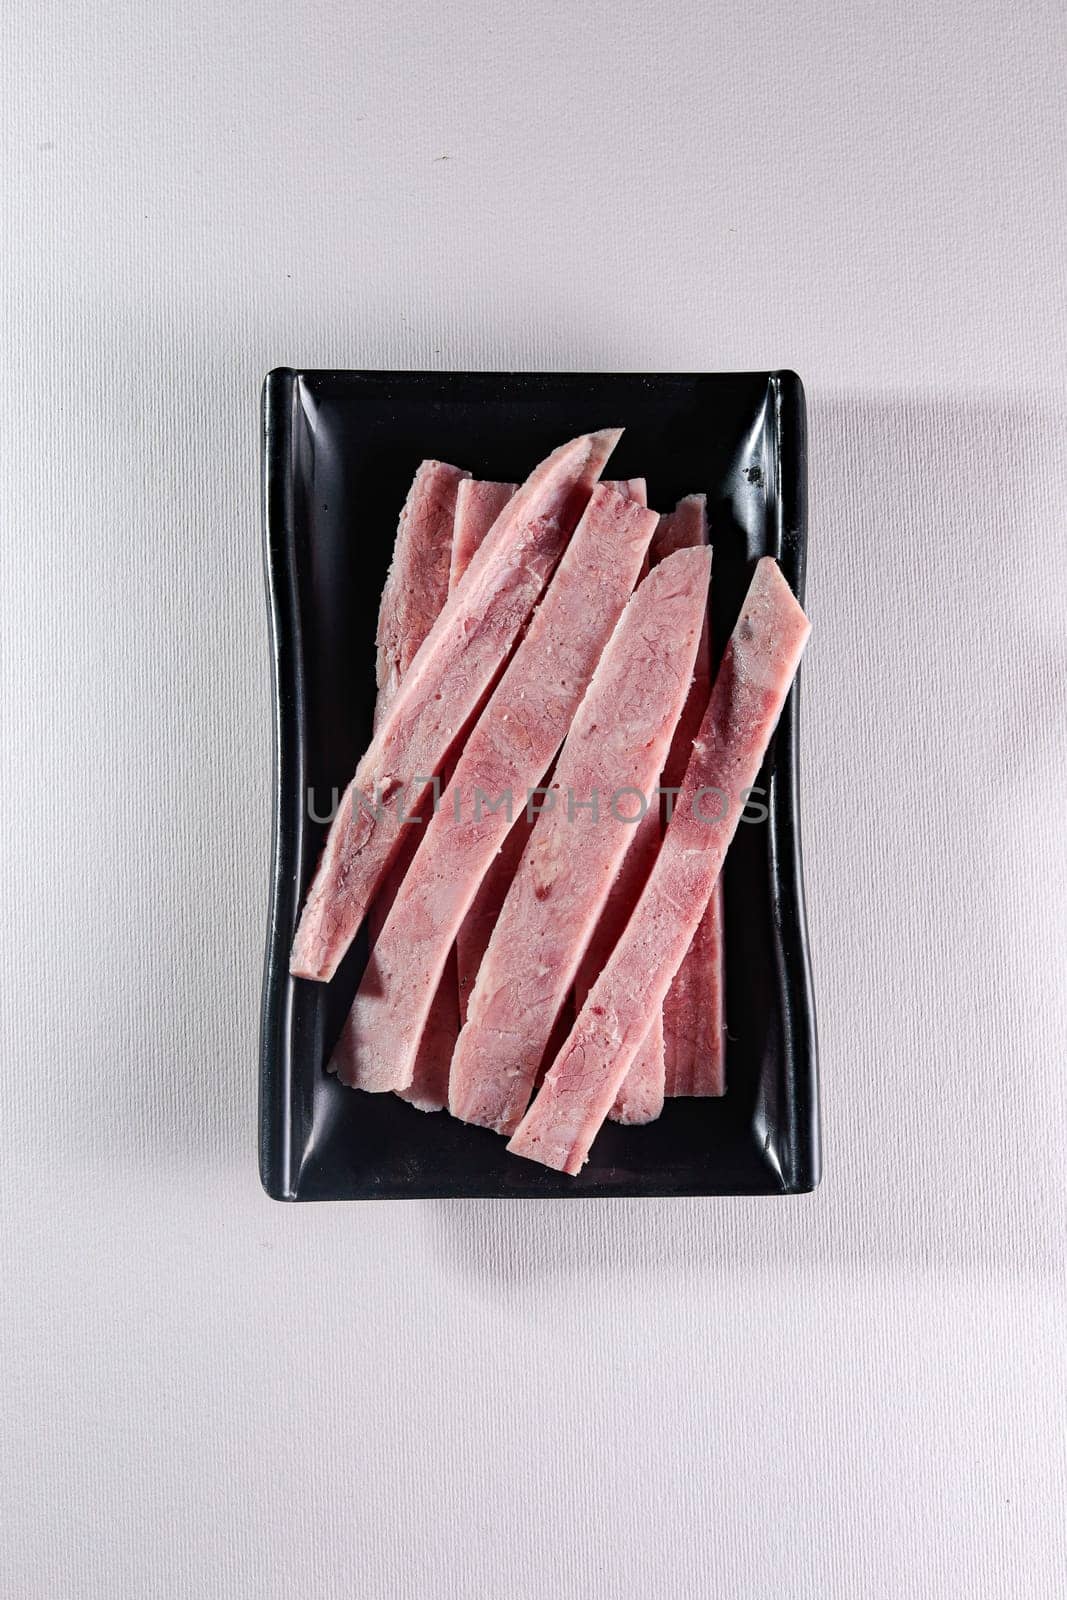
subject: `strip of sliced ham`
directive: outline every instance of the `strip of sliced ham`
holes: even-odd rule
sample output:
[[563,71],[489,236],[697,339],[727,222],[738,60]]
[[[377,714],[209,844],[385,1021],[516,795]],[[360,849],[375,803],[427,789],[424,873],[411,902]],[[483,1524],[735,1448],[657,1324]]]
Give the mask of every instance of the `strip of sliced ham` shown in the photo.
[[[377,698],[373,723],[379,727],[410,664],[445,603],[452,581],[454,536],[459,530],[460,492],[471,483],[469,475],[445,463],[425,460],[418,468],[401,513],[392,561],[381,598],[377,636]],[[447,1072],[459,1025],[457,973],[447,968],[433,1001],[427,1026],[420,1042],[411,1088],[405,1095],[422,1110],[442,1109],[447,1095]],[[417,833],[411,829],[367,913],[372,944],[385,921],[417,843]]]
[[[481,963],[533,825],[533,821],[524,811],[517,816],[504,844],[488,870],[456,939],[459,988],[460,1021],[466,1021],[468,1001]],[[647,506],[647,485],[643,476],[625,480],[604,480],[607,486],[643,506]],[[457,533],[464,488],[475,489],[476,480],[469,485],[462,485],[457,502]],[[648,568],[647,557],[642,570],[642,577]]]
[[523,809],[517,816],[501,848],[487,870],[457,936],[456,945],[458,969],[459,1001],[461,1023],[466,1020],[470,998],[481,963],[533,827],[533,821]]
[[[523,811],[516,818],[508,836],[485,876],[456,940],[461,1022],[466,1020],[468,1002],[478,970],[532,828],[533,820]],[[644,477],[625,480],[604,480],[607,486],[643,506],[647,506],[647,486]],[[471,485],[462,485],[457,502],[457,539],[459,535],[458,522],[464,487],[474,489],[476,485],[473,480]]]
[[[579,1007],[605,963],[636,904],[658,850],[661,833],[658,799],[640,820],[575,978],[575,999]],[[666,1071],[663,1015],[657,1012],[624,1081],[609,1117],[622,1124],[643,1124],[655,1120],[662,1112]],[[650,547],[654,552],[663,522],[662,516]],[[644,480],[635,480],[642,496],[645,492]],[[647,575],[649,560],[642,575]]]
[[[437,1112],[446,1106],[449,1070],[460,1023],[458,940],[456,949],[449,954],[418,1045],[410,1085],[397,1091],[402,1098],[424,1112]],[[447,553],[450,546],[447,592],[454,590],[498,515],[516,492],[517,485],[477,480],[465,475],[456,486],[453,524],[440,534]],[[410,849],[403,847],[370,911],[371,945],[377,940],[418,844],[419,830],[411,829]],[[441,594],[437,610],[442,608],[446,595]],[[437,563],[442,552],[435,551]]]
[[665,1093],[671,1097],[717,1097],[725,1092],[724,952],[723,907],[720,877],[663,1004],[663,1021],[665,1040]]
[[[564,737],[614,626],[629,597],[656,524],[657,515],[599,484],[523,639],[465,745],[447,795],[431,820],[369,961],[334,1055],[333,1066],[343,1081],[376,1092],[402,1087],[411,1081],[414,1051],[426,1020],[426,1010],[459,927],[510,825],[505,804],[489,809],[501,796],[521,805],[544,774]],[[461,596],[476,575],[477,558],[456,593]]]
[[[608,959],[644,888],[660,845],[661,835],[659,797],[653,792],[647,810],[633,830],[633,835],[575,978],[575,1000],[579,1008]],[[612,1120],[625,1124],[641,1124],[657,1119],[663,1107],[665,1074],[663,1012],[656,1012],[623,1083],[610,1114]]]
[[647,485],[645,477],[637,477],[624,480],[605,480],[612,487],[622,494],[643,506],[647,506]]
[[[664,1001],[665,1091],[668,1096],[721,1096],[725,1087],[725,1050],[722,915],[722,883],[721,876]],[[710,629],[706,631],[698,651],[692,687],[664,769],[662,784],[667,790],[680,787],[709,696],[711,683]],[[708,530],[705,496],[695,494],[680,501],[674,512],[662,517],[653,539],[652,556],[657,560],[678,549],[708,545]]]
[[515,494],[517,486],[513,484],[467,478],[460,483],[456,494],[454,528],[451,544],[451,562],[448,589],[454,589],[500,513]]
[[432,460],[420,463],[401,512],[391,565],[383,588],[377,632],[375,729],[379,726],[392,703],[406,671],[441,610],[448,595],[453,531],[458,488],[470,475],[446,463]]
[[639,810],[636,788],[646,799],[652,796],[687,689],[706,603],[711,552],[689,550],[662,564],[639,586],[614,631],[564,744],[555,772],[557,804],[538,818],[481,966],[452,1064],[448,1107],[457,1117],[505,1132],[513,1131],[525,1109],[549,1036],[633,836],[633,825],[620,819]]
[[[700,921],[782,709],[810,631],[809,623],[774,560],[760,560],[714,685],[670,823],[643,894],[610,959],[585,1000],[567,1042],[547,1072],[541,1088],[507,1147],[511,1152],[568,1174],[579,1172],[647,1030],[649,1017],[660,1007]],[[673,564],[689,552],[668,558]]]
[[[450,1063],[461,1021],[460,962],[460,939],[448,958],[417,1049],[411,1084],[397,1092],[401,1098],[426,1112],[437,1112],[446,1106]],[[454,590],[496,519],[516,491],[518,485],[475,479],[467,475],[457,484],[447,592]],[[375,943],[420,839],[418,830],[411,829],[410,850],[402,849],[387,877],[388,894],[383,890],[371,909],[371,943]]]
[[400,1097],[424,1112],[436,1112],[446,1108],[450,1066],[459,1028],[458,985],[454,947],[447,955],[445,966],[428,1010],[426,1020],[416,1048],[410,1084],[396,1091]]
[[347,789],[332,825],[295,934],[289,969],[294,975],[326,982],[334,975],[403,840],[406,816],[413,815],[513,645],[557,563],[622,430],[606,430],[565,443],[537,467],[501,513],[413,659],[397,693]]
[[654,1018],[622,1083],[609,1115],[610,1120],[625,1125],[643,1125],[658,1120],[664,1105],[665,1064],[663,1016],[661,1010]]

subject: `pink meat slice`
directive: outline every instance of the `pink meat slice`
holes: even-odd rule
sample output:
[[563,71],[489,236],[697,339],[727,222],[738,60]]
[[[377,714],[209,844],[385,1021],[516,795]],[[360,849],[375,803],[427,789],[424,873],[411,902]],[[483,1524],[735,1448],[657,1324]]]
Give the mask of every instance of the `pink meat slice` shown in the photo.
[[[575,982],[575,1000],[579,1008],[610,956],[644,888],[660,846],[661,830],[658,796],[652,795],[646,812],[633,829],[633,835],[582,961]],[[663,1109],[665,1070],[663,1017],[661,1012],[654,1016],[611,1110],[611,1119],[626,1124],[640,1124],[655,1120]]]
[[518,486],[514,484],[482,480],[466,477],[458,486],[455,503],[454,530],[451,545],[450,590],[455,588],[498,516],[514,495]]
[[[811,630],[806,617],[773,559],[759,561],[737,624],[729,641],[689,762],[678,801],[645,890],[610,959],[585,1000],[567,1042],[547,1072],[544,1083],[507,1147],[511,1152],[572,1175],[581,1170],[594,1137],[607,1116],[654,1013],[661,1005],[704,912],[743,808],[746,790],[754,783]],[[658,572],[689,553],[669,557]]]
[[461,1024],[466,1020],[470,996],[473,990],[478,971],[534,824],[522,810],[517,817],[499,852],[490,865],[459,931],[456,941]]
[[[435,1112],[447,1106],[449,1071],[459,1027],[466,1014],[466,1001],[500,904],[531,827],[522,813],[490,869],[461,928],[431,1006],[418,1048],[410,1085],[395,1092],[422,1111]],[[448,592],[455,588],[499,514],[515,493],[518,485],[465,477],[457,486]],[[372,908],[372,944],[376,940],[418,843],[418,834],[413,834],[410,852],[403,852],[390,870],[391,890],[384,905],[381,894]],[[442,789],[447,789],[451,774],[443,778]],[[630,498],[641,499],[640,493],[631,493]]]
[[[397,1091],[400,1097],[424,1112],[436,1112],[447,1105],[449,1067],[460,1025],[458,943],[449,955],[418,1045],[410,1085]],[[517,485],[488,482],[465,477],[457,484],[453,524],[450,531],[451,553],[447,592],[454,590],[499,513],[515,493]],[[372,946],[380,933],[418,843],[418,832],[412,828],[411,849],[403,849],[387,875],[386,887],[374,902],[370,912]]]
[[661,1012],[655,1016],[621,1085],[609,1114],[610,1120],[625,1125],[643,1125],[657,1120],[663,1110],[664,1100],[665,1066],[663,1017]]
[[329,981],[346,952],[408,829],[404,818],[414,812],[514,644],[559,559],[621,430],[605,430],[563,444],[538,466],[501,513],[412,660],[395,697],[347,789],[332,824],[295,935],[290,964],[293,976]]
[[[579,1007],[606,961],[640,895],[659,846],[662,831],[658,804],[651,804],[638,824],[575,980],[575,998]],[[663,1016],[656,1014],[621,1087],[610,1115],[611,1120],[630,1125],[644,1124],[656,1119],[662,1112],[666,1069]],[[662,516],[651,545],[654,550],[662,522]],[[641,494],[645,492],[644,480],[636,480]],[[647,574],[650,563],[647,559],[643,576]]]
[[[446,1106],[449,1066],[461,1020],[460,945],[458,938],[455,950],[449,956],[418,1047],[411,1084],[396,1093],[421,1111],[434,1112]],[[452,533],[448,591],[454,590],[500,512],[515,493],[518,485],[473,479],[467,475],[457,485]],[[413,829],[409,849],[403,849],[387,875],[387,887],[371,907],[371,944],[375,943],[418,843],[418,833]]]
[[[454,950],[450,955],[432,1001],[425,1028],[418,1044],[411,1084],[397,1093],[419,1109],[428,1112],[442,1110],[446,1104],[449,1066],[460,1024],[458,982],[458,973]],[[411,845],[406,841],[401,853],[392,864],[368,914],[370,945],[374,945],[382,930],[413,856],[418,837],[416,830],[411,829]]]
[[377,729],[396,696],[401,680],[447,599],[457,490],[470,475],[446,463],[433,460],[420,463],[400,515],[392,562],[382,592],[377,633],[376,679],[378,690],[373,724]]
[[551,1032],[633,836],[633,826],[617,818],[638,808],[637,797],[621,791],[634,789],[651,798],[686,694],[706,603],[710,552],[690,551],[662,564],[639,586],[617,625],[563,746],[553,781],[559,797],[554,808],[539,816],[481,966],[453,1060],[448,1107],[457,1118],[511,1133],[522,1116]]
[[[345,1082],[376,1092],[402,1087],[411,1081],[414,1050],[425,1022],[426,1009],[462,920],[510,825],[505,806],[488,806],[510,794],[520,805],[545,772],[562,741],[618,616],[625,606],[657,520],[654,514],[601,485],[595,488],[573,538],[524,637],[463,749],[448,793],[429,824],[368,964],[334,1055],[334,1067]],[[461,594],[475,572],[473,565],[456,594]]]
[[647,485],[645,477],[637,477],[624,480],[605,480],[614,489],[628,498],[643,506],[647,506]]
[[[518,815],[504,844],[487,871],[457,936],[456,945],[459,991],[460,1021],[466,1021],[468,1003],[480,965],[534,823],[524,811]],[[624,480],[604,480],[608,487],[641,505],[647,505],[647,485],[643,477]],[[465,499],[473,496],[479,486],[476,479],[461,485],[457,501],[457,541],[460,536],[459,522]],[[647,558],[643,570],[647,570]]]
[[665,1040],[665,1092],[672,1097],[720,1097],[725,1091],[724,953],[722,894],[719,880],[664,1002],[663,1021]]
[[[725,1054],[722,890],[721,876],[664,1001],[665,1087],[667,1096],[716,1096],[725,1092]],[[711,681],[710,628],[702,639],[694,672],[693,684],[666,763],[662,783],[669,790],[680,786],[709,697]],[[695,494],[680,501],[674,512],[662,517],[653,540],[653,558],[658,560],[677,549],[708,545],[708,529],[705,496]]]
[[455,952],[454,948],[448,952],[444,969],[432,999],[414,1057],[411,1082],[397,1091],[399,1096],[423,1112],[435,1112],[444,1109],[447,1104],[450,1064],[459,1030],[458,987]]

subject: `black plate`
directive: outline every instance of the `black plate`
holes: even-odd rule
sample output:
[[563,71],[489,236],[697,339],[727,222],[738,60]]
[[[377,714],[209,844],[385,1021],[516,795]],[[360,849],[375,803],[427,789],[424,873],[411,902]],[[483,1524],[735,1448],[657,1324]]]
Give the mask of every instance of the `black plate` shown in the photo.
[[555,1196],[792,1193],[813,1189],[820,1171],[814,1018],[804,917],[797,801],[798,694],[792,691],[760,782],[769,785],[768,821],[740,826],[725,867],[728,1094],[720,1101],[670,1100],[658,1122],[639,1129],[605,1125],[580,1176],[566,1177],[506,1153],[503,1138],[440,1114],[423,1114],[391,1095],[370,1095],[343,1087],[323,1070],[367,959],[362,935],[329,986],[289,978],[287,960],[295,922],[326,831],[309,818],[305,797],[311,789],[320,815],[349,779],[370,735],[375,692],[374,641],[379,597],[393,546],[398,510],[420,459],[447,459],[481,476],[518,481],[559,442],[596,427],[626,425],[609,476],[647,475],[652,504],[667,509],[685,492],[706,492],[714,547],[712,609],[716,639],[727,638],[757,557],[774,553],[798,596],[803,594],[806,504],[805,415],[802,385],[793,373],[665,375],[275,371],[267,378],[264,393],[264,517],[275,692],[275,804],[273,873],[261,1038],[260,1163],[264,1187],[278,1199],[456,1196]]

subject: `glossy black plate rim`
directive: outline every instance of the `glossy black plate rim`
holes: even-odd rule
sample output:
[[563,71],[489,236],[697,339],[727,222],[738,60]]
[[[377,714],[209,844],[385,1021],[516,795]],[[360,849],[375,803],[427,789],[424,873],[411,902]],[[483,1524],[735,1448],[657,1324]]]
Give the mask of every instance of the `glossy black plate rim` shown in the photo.
[[[765,379],[774,398],[777,442],[775,502],[779,561],[799,600],[804,601],[807,530],[807,438],[805,396],[799,376],[788,370],[748,374],[458,373],[372,369],[317,371],[282,367],[266,375],[262,396],[262,481],[263,557],[272,660],[273,782],[272,869],[261,1013],[259,1096],[259,1170],[265,1192],[277,1200],[379,1198],[373,1186],[358,1192],[299,1182],[304,1163],[294,1145],[292,1054],[275,1048],[292,998],[287,951],[296,913],[299,805],[306,781],[305,686],[293,544],[296,531],[292,445],[293,410],[299,381],[380,379],[441,382],[588,383],[599,378],[648,382],[728,376]],[[778,729],[769,824],[775,895],[773,909],[781,999],[792,1059],[791,1089],[775,1129],[779,1158],[774,1183],[721,1187],[658,1173],[645,1179],[602,1176],[593,1191],[556,1174],[537,1174],[553,1181],[530,1192],[481,1181],[472,1173],[468,1182],[422,1180],[417,1188],[384,1198],[665,1197],[695,1195],[803,1194],[813,1191],[821,1179],[821,1140],[814,999],[806,925],[799,812],[799,679],[789,695]]]

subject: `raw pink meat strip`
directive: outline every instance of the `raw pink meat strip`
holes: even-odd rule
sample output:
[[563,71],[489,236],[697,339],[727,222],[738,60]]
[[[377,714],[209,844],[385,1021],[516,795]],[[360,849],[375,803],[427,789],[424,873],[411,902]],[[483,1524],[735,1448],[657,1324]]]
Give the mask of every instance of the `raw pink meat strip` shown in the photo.
[[[524,810],[516,819],[504,844],[486,873],[457,937],[456,943],[461,1023],[466,1020],[467,1007],[481,961],[533,826]],[[605,481],[609,487],[641,505],[648,505],[645,478],[634,479]],[[479,486],[476,479],[461,485],[457,501],[457,540],[460,536],[459,523],[465,490],[473,493]],[[641,575],[648,570],[647,557]]]
[[[421,1110],[437,1111],[446,1105],[449,1064],[465,1005],[465,997],[460,989],[461,945],[458,937],[455,955],[449,957],[418,1050],[411,1085],[397,1093]],[[449,593],[455,588],[495,520],[517,490],[516,484],[473,479],[467,476],[457,485],[448,588]],[[371,910],[371,944],[376,940],[418,844],[418,832],[413,829],[409,849],[403,849],[387,875],[388,892],[380,893]]]
[[[575,1000],[579,1008],[610,955],[639,898],[659,850],[661,835],[659,797],[652,793],[647,811],[638,823],[582,961],[575,982]],[[657,1118],[663,1107],[665,1062],[662,1012],[657,1012],[640,1046],[610,1113],[612,1120],[627,1124],[646,1123]]]
[[447,1104],[450,1064],[459,1029],[458,986],[454,947],[448,953],[444,969],[430,1005],[415,1055],[410,1084],[398,1090],[397,1094],[423,1112],[441,1111]]
[[[344,1081],[375,1092],[401,1087],[411,1081],[414,1051],[446,957],[478,887],[511,826],[504,805],[490,811],[486,805],[510,794],[516,805],[526,803],[527,791],[539,782],[564,737],[612,629],[627,601],[657,519],[653,513],[600,484],[594,491],[573,538],[522,641],[466,743],[447,795],[429,824],[368,964],[334,1055],[334,1066]],[[475,571],[473,566],[456,593],[462,594]]]
[[[423,1111],[438,1111],[446,1105],[449,1065],[460,1026],[458,980],[455,953],[451,952],[432,1000],[425,1028],[419,1041],[410,1085],[397,1093]],[[371,906],[368,916],[371,948],[379,937],[414,854],[405,841],[405,846],[390,868],[382,887]],[[417,843],[418,832],[412,828],[413,844]]]
[[625,480],[605,480],[614,489],[628,498],[643,506],[647,506],[647,486],[645,477],[638,477]]
[[[422,1111],[441,1110],[447,1101],[448,1068],[459,1027],[458,998],[458,977],[454,960],[450,958],[433,1000],[427,1024],[419,1043],[411,1086],[398,1093]],[[411,827],[368,912],[369,943],[372,947],[383,926],[417,847],[419,830]]]
[[[461,491],[471,488],[470,474],[438,461],[424,461],[418,468],[400,516],[393,556],[381,598],[377,631],[377,695],[373,723],[377,729],[410,664],[440,612],[454,584],[454,539],[458,532]],[[412,828],[406,841],[369,910],[372,941],[383,922],[417,843],[417,831]]]
[[706,602],[710,553],[690,550],[659,566],[636,590],[612,635],[561,752],[553,781],[559,796],[555,807],[538,818],[483,961],[453,1059],[448,1107],[457,1117],[508,1133],[515,1128],[526,1106],[549,1036],[632,838],[633,826],[617,818],[634,813],[639,805],[630,788],[652,796],[686,693]]
[[666,1093],[671,1096],[708,1097],[725,1093],[725,1049],[722,898],[720,878],[664,1001]]
[[[657,796],[638,824],[575,980],[575,1001],[580,1006],[607,959],[637,901],[653,863],[661,839],[660,810]],[[657,1012],[622,1085],[609,1117],[622,1124],[637,1125],[655,1120],[663,1109],[665,1070],[663,1015]],[[646,576],[651,563],[647,558],[642,576]],[[663,518],[652,538],[654,547]]]
[[[664,1001],[665,1083],[667,1096],[712,1096],[724,1093],[725,1040],[723,998],[722,882],[720,878]],[[677,730],[662,780],[664,788],[679,787],[692,751],[692,742],[706,709],[711,683],[710,629],[706,630],[698,653],[691,692]],[[705,496],[695,494],[680,501],[674,513],[662,517],[653,540],[653,558],[657,560],[677,549],[707,545],[708,533]]]
[[470,475],[440,461],[425,461],[418,467],[400,516],[392,560],[383,590],[378,620],[376,677],[378,691],[373,724],[377,729],[394,699],[402,678],[444,604],[448,593],[453,532],[458,486]]
[[[443,607],[452,586],[453,546],[459,515],[460,491],[471,486],[469,474],[445,463],[424,460],[418,468],[401,512],[392,560],[381,597],[377,630],[377,694],[373,725],[378,728],[410,664]],[[417,843],[418,832],[412,827],[368,912],[372,942],[384,921]]]
[[665,1073],[663,1018],[661,1010],[654,1018],[623,1081],[609,1114],[610,1120],[625,1125],[643,1125],[656,1120],[663,1110]]
[[[396,1091],[400,1098],[427,1112],[442,1110],[447,1103],[449,1067],[466,1003],[463,981],[468,972],[465,963],[474,962],[467,981],[468,994],[484,945],[477,952],[466,932],[475,912],[474,906],[460,930],[453,953],[449,955],[418,1046],[411,1084]],[[517,485],[464,477],[457,486],[448,591],[454,590],[500,512],[516,492]],[[371,908],[372,946],[376,941],[419,842],[419,833],[413,829],[409,850],[404,848],[388,874],[388,897],[382,892]],[[501,864],[516,839],[517,854],[521,854],[528,826],[523,815],[517,822],[494,866]],[[441,785],[446,790],[452,774],[446,772]]]
[[469,1002],[479,968],[533,826],[523,810],[517,817],[499,852],[490,865],[459,931],[456,942],[459,982],[460,1023],[466,1021]]
[[459,484],[456,496],[454,530],[451,547],[450,591],[455,588],[497,517],[516,492],[517,485],[475,479],[468,477]]
[[[694,747],[676,807],[645,890],[610,959],[588,995],[568,1039],[507,1148],[512,1152],[573,1175],[580,1171],[648,1027],[648,1019],[660,1007],[706,907],[745,801],[745,791],[754,783],[811,630],[808,621],[772,558],[761,559],[729,642]],[[680,552],[654,571],[661,571],[691,552]]]
[[[419,1042],[410,1085],[397,1091],[399,1096],[422,1111],[433,1112],[443,1109],[447,1103],[449,1067],[460,1025],[458,943],[448,957]],[[499,513],[515,493],[517,485],[487,482],[464,477],[457,487],[451,545],[448,591],[453,591]],[[371,909],[372,946],[380,933],[418,843],[418,830],[412,830],[411,851],[403,850],[388,874],[389,896],[379,895]]]
[[296,976],[325,981],[333,977],[406,833],[404,817],[414,812],[431,777],[438,772],[518,636],[561,555],[621,430],[606,430],[565,443],[537,467],[501,513],[413,659],[394,700],[351,780],[332,824],[294,938],[289,970]]
[[[396,1091],[399,1096],[423,1111],[439,1111],[447,1105],[449,1067],[467,1001],[463,988],[464,962],[473,956],[464,939],[473,908],[457,936],[454,952],[450,953],[418,1047],[411,1084]],[[454,590],[496,519],[518,489],[516,484],[465,478],[457,486],[448,591]],[[411,852],[390,869],[396,880],[372,940],[376,940],[418,843],[418,832],[413,835]],[[446,790],[451,774],[446,774],[441,787]],[[518,845],[519,854],[526,837],[521,835]],[[521,817],[513,833],[525,825]]]

